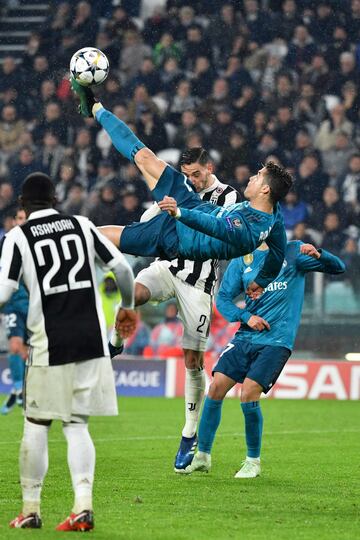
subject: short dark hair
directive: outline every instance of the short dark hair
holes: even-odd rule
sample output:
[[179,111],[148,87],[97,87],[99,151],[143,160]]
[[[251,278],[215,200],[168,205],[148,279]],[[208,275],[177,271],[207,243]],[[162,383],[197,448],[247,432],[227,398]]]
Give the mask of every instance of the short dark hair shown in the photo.
[[38,206],[47,207],[51,206],[54,201],[55,195],[55,187],[49,176],[41,172],[34,172],[27,176],[22,186],[22,196],[23,204],[31,206]]
[[270,188],[270,196],[273,203],[274,204],[284,198],[289,191],[293,185],[293,179],[290,173],[284,168],[278,165],[271,161],[270,161],[265,165],[266,171],[267,182]]
[[180,166],[185,165],[189,165],[195,163],[199,163],[200,165],[204,165],[208,164],[211,160],[209,153],[202,147],[194,147],[183,152],[180,157]]

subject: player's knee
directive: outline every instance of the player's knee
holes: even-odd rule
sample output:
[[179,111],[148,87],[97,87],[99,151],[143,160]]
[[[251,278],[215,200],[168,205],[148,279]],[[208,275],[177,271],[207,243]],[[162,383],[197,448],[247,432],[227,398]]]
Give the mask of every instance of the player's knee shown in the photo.
[[144,285],[140,283],[136,282],[135,283],[135,305],[138,306],[142,305],[146,303],[150,300],[151,296],[150,290]]
[[241,395],[241,402],[247,402],[258,401],[260,398],[262,390],[262,387],[257,383],[256,382],[246,378],[242,386]]
[[215,381],[212,381],[211,385],[210,385],[208,393],[208,397],[214,400],[223,400],[226,394],[226,390],[224,390],[223,386]]
[[149,148],[145,147],[137,151],[135,160],[137,165],[140,166],[144,166],[151,160],[156,159],[155,155]]
[[185,367],[188,369],[196,369],[203,368],[204,360],[204,355],[202,351],[196,351],[188,349],[184,349]]

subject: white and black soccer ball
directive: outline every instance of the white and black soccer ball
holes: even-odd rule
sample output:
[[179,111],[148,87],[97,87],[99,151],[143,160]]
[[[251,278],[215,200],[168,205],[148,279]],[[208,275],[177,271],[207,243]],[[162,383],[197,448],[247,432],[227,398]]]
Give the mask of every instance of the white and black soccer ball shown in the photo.
[[109,72],[109,62],[105,54],[99,49],[92,47],[84,47],[76,52],[72,57],[70,63],[70,71],[73,78],[80,84],[84,86],[92,86],[101,84],[107,77]]

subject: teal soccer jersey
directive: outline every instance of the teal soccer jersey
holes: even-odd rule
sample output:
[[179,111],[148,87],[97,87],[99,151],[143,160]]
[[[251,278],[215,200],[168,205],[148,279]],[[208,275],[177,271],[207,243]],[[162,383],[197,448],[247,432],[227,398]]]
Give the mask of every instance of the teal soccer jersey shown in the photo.
[[[287,244],[286,255],[280,272],[276,279],[268,285],[261,297],[254,301],[246,297],[246,305],[244,310],[234,305],[233,300],[246,289],[263,266],[267,251],[257,250],[250,255],[232,260],[226,271],[219,290],[217,301],[217,308],[228,321],[242,321],[241,327],[235,336],[235,340],[246,341],[255,345],[268,345],[284,347],[292,350],[300,321],[304,295],[305,277],[308,272],[316,271],[337,274],[345,272],[345,265],[339,258],[324,250],[318,250],[322,253],[319,259],[315,259],[300,252],[301,241],[292,241]],[[257,331],[250,328],[246,323],[252,315],[256,315],[266,320],[270,325],[270,330]]]

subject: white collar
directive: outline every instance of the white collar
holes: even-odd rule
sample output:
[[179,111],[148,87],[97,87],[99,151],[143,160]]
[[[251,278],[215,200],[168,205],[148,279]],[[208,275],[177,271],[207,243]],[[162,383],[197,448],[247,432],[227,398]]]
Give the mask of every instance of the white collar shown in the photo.
[[56,214],[60,213],[59,212],[52,208],[47,208],[49,209],[37,210],[39,211],[34,211],[29,215],[28,220],[39,219],[37,218],[47,217]]
[[202,194],[205,193],[212,191],[220,185],[220,182],[217,177],[213,174],[212,173],[213,182],[210,186],[206,188],[199,192],[200,193]]

